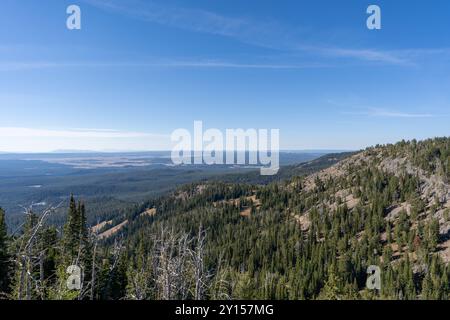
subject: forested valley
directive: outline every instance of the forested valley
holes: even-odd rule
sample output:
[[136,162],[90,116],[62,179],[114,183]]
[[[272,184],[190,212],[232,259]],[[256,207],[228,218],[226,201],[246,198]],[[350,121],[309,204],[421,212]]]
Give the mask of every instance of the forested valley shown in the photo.
[[[162,299],[328,299],[333,300],[366,299],[450,299],[450,138],[437,138],[423,141],[402,141],[396,144],[374,146],[311,172],[296,175],[294,170],[284,179],[269,181],[263,184],[250,181],[236,182],[212,180],[185,185],[172,192],[134,207],[121,216],[93,225],[87,222],[85,205],[82,200],[71,197],[64,227],[58,227],[47,222],[58,205],[37,213],[27,207],[26,220],[21,227],[8,233],[4,211],[0,210],[0,293],[2,299],[37,300],[67,299],[76,300]],[[372,264],[381,269],[381,290],[370,290],[366,287],[367,269]]]

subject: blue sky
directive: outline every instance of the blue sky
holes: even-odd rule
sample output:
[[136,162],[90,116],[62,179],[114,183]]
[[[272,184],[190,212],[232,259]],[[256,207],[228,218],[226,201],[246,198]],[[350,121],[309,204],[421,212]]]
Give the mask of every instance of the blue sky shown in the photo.
[[[3,0],[0,5],[0,151],[47,151],[58,149],[133,150],[170,149],[168,136],[177,128],[192,129],[194,120],[202,120],[205,128],[279,128],[282,149],[356,149],[375,144],[414,138],[418,139],[449,135],[450,104],[450,2],[446,0],[418,1],[310,0],[306,1],[246,0],[149,1],[93,0]],[[82,13],[82,30],[66,29],[66,7],[71,4],[79,5]],[[368,30],[366,8],[371,4],[380,5],[382,12],[382,30]]]

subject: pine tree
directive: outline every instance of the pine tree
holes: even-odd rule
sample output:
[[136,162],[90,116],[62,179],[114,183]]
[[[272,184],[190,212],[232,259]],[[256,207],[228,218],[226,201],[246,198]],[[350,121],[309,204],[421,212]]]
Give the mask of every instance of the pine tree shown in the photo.
[[[254,298],[253,293],[254,295],[254,283],[248,272],[242,272],[244,273],[240,273],[236,274],[237,277],[235,285],[233,292],[233,298],[236,299],[252,299]],[[279,285],[281,285],[280,282]]]
[[68,212],[67,221],[64,227],[64,231],[62,240],[63,248],[63,252],[60,261],[58,270],[60,287],[64,282],[66,277],[65,270],[71,265],[75,265],[81,268],[82,272],[82,288],[84,289],[89,282],[91,277],[92,265],[92,245],[89,238],[89,232],[87,226],[87,222],[85,208],[84,204],[80,202],[77,205],[73,196],[71,194]]
[[79,230],[80,224],[80,219],[79,215],[73,195],[71,195],[66,223],[64,227],[63,240],[63,259],[65,265],[69,265],[76,262],[78,254],[78,250],[80,241],[80,234]]
[[0,294],[8,292],[10,282],[9,278],[10,274],[10,257],[8,253],[8,247],[7,228],[5,220],[5,214],[4,210],[0,207]]
[[79,201],[77,210],[79,218],[78,222],[79,234],[79,262],[84,272],[84,281],[86,282],[90,281],[91,277],[92,263],[92,244],[89,238],[89,231],[87,225],[86,211],[84,203],[80,202]]
[[337,276],[331,267],[328,273],[328,279],[327,279],[323,288],[319,296],[319,299],[324,300],[340,300],[344,297],[339,287],[339,284],[340,280]]
[[422,286],[421,297],[423,300],[428,300],[432,298],[433,290],[432,282],[429,273],[427,273],[424,278],[422,282]]

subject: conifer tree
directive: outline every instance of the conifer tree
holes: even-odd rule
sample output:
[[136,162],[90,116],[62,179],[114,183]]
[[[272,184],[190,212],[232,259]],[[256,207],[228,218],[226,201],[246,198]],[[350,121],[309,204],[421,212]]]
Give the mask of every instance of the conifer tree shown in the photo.
[[9,287],[10,267],[10,257],[8,251],[8,247],[7,228],[5,220],[5,214],[4,210],[0,207],[0,294],[8,292]]
[[328,273],[328,277],[322,290],[319,296],[319,299],[326,300],[340,300],[344,297],[339,287],[339,284],[340,280],[334,272],[332,267],[330,267],[330,269]]
[[79,238],[80,234],[79,230],[80,224],[80,219],[74,197],[71,195],[70,199],[69,206],[66,223],[64,227],[63,240],[63,258],[64,264],[69,265],[72,263],[75,263],[78,253],[79,243],[80,243]]
[[[58,268],[59,286],[62,288],[67,277],[66,270],[70,265],[75,265],[81,268],[82,276],[81,274],[82,291],[86,289],[85,286],[90,282],[92,267],[92,258],[91,251],[92,247],[87,226],[87,221],[84,203],[80,202],[77,204],[72,194],[70,199],[66,225],[64,225],[64,231],[62,241],[62,254]],[[72,298],[72,294],[66,294],[67,297]],[[79,296],[77,298],[85,298]]]

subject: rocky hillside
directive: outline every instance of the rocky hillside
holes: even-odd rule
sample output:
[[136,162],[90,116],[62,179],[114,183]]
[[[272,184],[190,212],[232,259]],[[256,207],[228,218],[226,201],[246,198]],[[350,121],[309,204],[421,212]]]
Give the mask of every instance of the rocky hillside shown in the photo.
[[[386,190],[379,195],[389,199],[383,208],[383,217],[386,223],[393,227],[401,223],[401,219],[407,218],[411,226],[410,231],[416,232],[420,224],[425,224],[435,221],[439,224],[439,241],[438,252],[446,263],[450,262],[450,221],[449,217],[450,199],[449,166],[450,168],[449,139],[438,139],[421,142],[402,142],[395,145],[381,146],[370,148],[342,161],[331,167],[309,176],[302,182],[303,188],[300,193],[309,199],[317,198],[309,209],[294,216],[306,230],[310,224],[309,214],[312,208],[321,208],[329,212],[336,211],[339,206],[344,206],[351,211],[364,208],[368,209],[375,204],[366,196],[371,193],[374,186]],[[383,242],[388,237],[385,231],[382,235]],[[398,248],[395,243],[391,246]],[[297,186],[293,183],[291,187]]]
[[[127,239],[131,266],[139,264],[138,257],[147,254],[151,255],[151,240],[161,230],[168,228],[178,233],[195,236],[200,226],[205,232],[206,268],[212,272],[211,283],[219,286],[207,293],[210,297],[223,296],[236,298],[315,299],[359,299],[363,298],[404,299],[446,299],[450,297],[450,221],[449,217],[450,205],[450,138],[440,138],[420,142],[412,141],[368,148],[318,172],[307,175],[298,175],[282,181],[276,181],[267,185],[212,182],[185,186],[171,195],[150,203],[140,211],[152,209],[153,215],[138,214],[126,218],[130,222],[116,234],[104,241],[112,244],[118,235]],[[379,292],[366,289],[367,268],[370,264],[381,267],[382,288]]]

